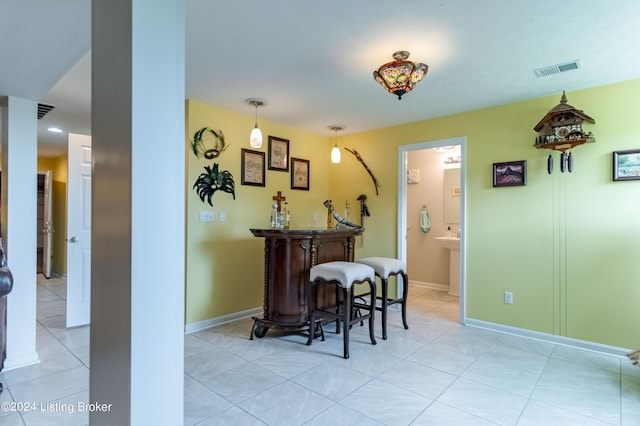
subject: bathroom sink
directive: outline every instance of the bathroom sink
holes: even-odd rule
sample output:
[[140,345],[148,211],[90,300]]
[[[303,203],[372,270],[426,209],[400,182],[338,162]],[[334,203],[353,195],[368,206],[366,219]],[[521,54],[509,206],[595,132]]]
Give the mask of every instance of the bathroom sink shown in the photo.
[[440,244],[444,247],[451,250],[459,250],[460,248],[460,239],[455,237],[435,237],[434,239]]
[[460,280],[460,239],[456,237],[435,237],[434,239],[445,248],[449,249],[450,253],[449,266],[449,294],[456,296],[459,296]]

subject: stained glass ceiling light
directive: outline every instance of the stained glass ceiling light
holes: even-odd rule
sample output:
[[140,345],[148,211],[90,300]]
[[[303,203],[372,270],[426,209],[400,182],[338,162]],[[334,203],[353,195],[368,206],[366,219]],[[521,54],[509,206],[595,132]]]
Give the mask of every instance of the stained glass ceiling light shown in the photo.
[[410,55],[409,51],[398,51],[393,54],[394,61],[385,64],[379,67],[373,74],[374,79],[390,93],[397,95],[399,100],[406,93],[410,92],[414,87],[426,74],[428,70],[428,66],[423,63],[415,63],[407,60]]

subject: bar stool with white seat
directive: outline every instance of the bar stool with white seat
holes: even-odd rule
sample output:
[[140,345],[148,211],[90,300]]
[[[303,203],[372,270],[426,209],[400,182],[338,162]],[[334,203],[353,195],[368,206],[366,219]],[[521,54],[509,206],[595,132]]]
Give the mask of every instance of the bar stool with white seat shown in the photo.
[[[352,288],[354,284],[368,283],[372,295],[376,290],[374,269],[364,264],[344,261],[334,261],[315,265],[310,270],[310,278],[307,284],[307,301],[309,312],[309,337],[306,345],[311,345],[314,338],[316,323],[323,318],[335,319],[337,323],[337,330],[338,334],[341,320],[343,324],[344,358],[349,359],[349,331],[352,325],[367,319],[369,320],[369,333],[372,344],[376,344],[374,333],[375,305],[377,300],[373,297],[368,304],[356,303],[353,297]],[[316,305],[317,295],[317,286],[328,284],[336,285],[336,308],[319,309]],[[361,314],[358,318],[353,318],[352,310],[355,306],[360,310]]]
[[[368,257],[355,261],[369,266],[373,268],[376,276],[380,278],[381,282],[381,295],[376,298],[381,300],[382,306],[375,309],[382,311],[382,336],[385,341],[387,338],[387,310],[390,305],[397,304],[401,304],[401,308],[403,325],[405,329],[409,328],[406,318],[406,307],[408,288],[408,277],[406,271],[406,264],[398,259],[379,257]],[[390,276],[399,276],[402,278],[403,286],[402,296],[395,299],[390,299],[388,295],[388,280]]]

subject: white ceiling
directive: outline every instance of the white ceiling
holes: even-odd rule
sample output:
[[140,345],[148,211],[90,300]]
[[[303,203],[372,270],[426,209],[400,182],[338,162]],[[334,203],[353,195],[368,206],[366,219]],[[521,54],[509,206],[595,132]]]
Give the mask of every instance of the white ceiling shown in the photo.
[[[377,0],[248,0],[236,1],[186,0],[186,96],[253,116],[256,110],[242,101],[253,96],[268,100],[268,106],[259,109],[259,118],[330,136],[334,133],[326,128],[335,123],[347,126],[342,134],[364,131],[553,94],[571,91],[640,77],[640,24],[640,0],[399,0],[391,3]],[[54,155],[66,152],[66,132],[90,133],[90,1],[0,0],[0,96],[15,96],[57,106],[39,122],[39,154]],[[425,79],[401,100],[383,90],[372,78],[372,70],[390,60],[394,50],[409,50],[412,60],[426,63],[430,69]],[[538,79],[533,69],[580,59],[583,68]],[[55,124],[66,131],[56,135],[44,130]]]

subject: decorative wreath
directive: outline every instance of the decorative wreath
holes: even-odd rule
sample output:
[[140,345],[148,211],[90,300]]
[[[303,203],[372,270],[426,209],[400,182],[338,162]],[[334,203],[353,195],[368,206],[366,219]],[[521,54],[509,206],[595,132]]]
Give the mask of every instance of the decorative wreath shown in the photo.
[[[192,148],[195,156],[199,158],[202,154],[207,159],[212,159],[217,157],[226,149],[226,145],[224,135],[221,130],[216,131],[207,127],[205,127],[195,132],[192,144]],[[212,145],[212,148],[207,147]]]

